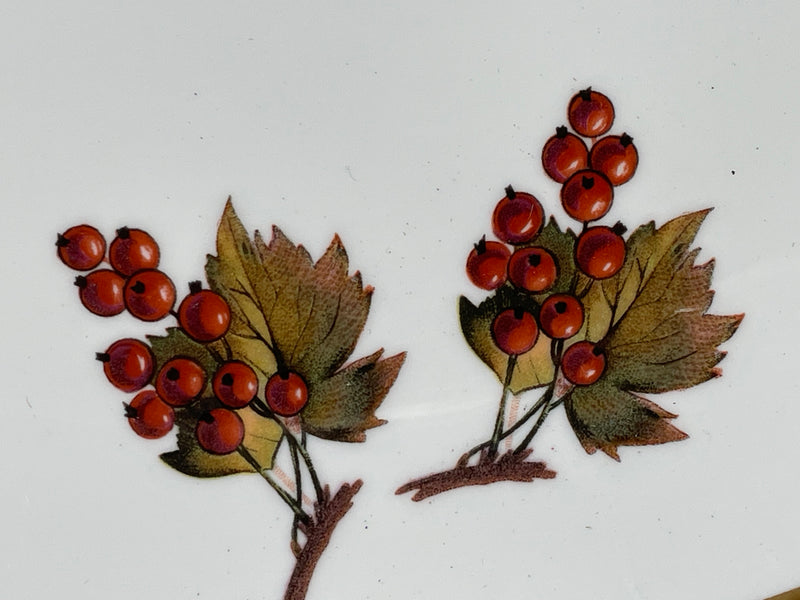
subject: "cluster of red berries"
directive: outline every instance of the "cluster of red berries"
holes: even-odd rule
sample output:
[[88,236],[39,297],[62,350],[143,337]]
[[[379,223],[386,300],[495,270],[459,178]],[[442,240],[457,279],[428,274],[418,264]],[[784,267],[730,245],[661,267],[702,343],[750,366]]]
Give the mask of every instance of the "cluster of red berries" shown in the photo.
[[[578,135],[568,132],[566,126],[557,127],[557,134],[546,141],[542,154],[542,163],[548,175],[562,185],[561,204],[570,217],[582,223],[583,227],[576,242],[573,259],[576,267],[589,278],[599,280],[611,277],[621,269],[626,258],[625,229],[620,222],[612,227],[588,224],[606,215],[613,201],[614,187],[629,181],[638,166],[638,154],[629,135],[606,135],[614,121],[614,107],[606,96],[587,88],[574,96],[569,103],[567,113],[569,123]],[[480,288],[492,291],[507,285],[531,297],[546,293],[555,285],[559,272],[559,265],[554,255],[545,247],[536,245],[536,239],[544,225],[544,210],[537,198],[530,194],[516,191],[510,186],[495,208],[492,218],[493,233],[501,241],[487,241],[485,235],[468,255],[466,270],[471,281]],[[538,315],[521,307],[507,308],[496,315],[491,325],[492,337],[498,348],[506,354],[516,356],[532,350],[541,332],[551,339],[563,342],[580,332],[584,321],[584,307],[572,289],[571,293],[551,293],[538,306]],[[604,371],[606,361],[601,345],[580,341],[569,346],[560,358],[561,373],[575,385],[587,385],[596,382]],[[580,136],[591,138],[590,150]]]
[[[145,230],[119,228],[106,256],[106,240],[95,227],[79,224],[58,235],[56,245],[59,258],[71,269],[90,272],[75,279],[81,302],[93,314],[112,317],[125,311],[144,321],[155,321],[171,315],[177,318],[180,329],[192,340],[205,344],[216,341],[227,333],[231,319],[230,307],[222,296],[211,290],[203,289],[199,281],[189,283],[189,292],[175,313],[176,292],[172,279],[157,269],[160,259],[159,246]],[[96,354],[110,383],[124,392],[138,392],[124,410],[130,426],[141,437],[155,439],[166,435],[174,426],[177,410],[187,408],[204,394],[210,377],[212,393],[220,406],[203,412],[198,419],[195,431],[199,445],[211,454],[227,454],[236,450],[244,439],[245,425],[237,410],[246,407],[258,396],[258,378],[252,367],[240,360],[225,360],[212,375],[195,359],[183,356],[170,357],[159,369],[153,351],[147,343],[133,338],[124,338],[115,342],[104,352]],[[265,401],[275,415],[290,416],[297,414],[308,402],[308,390],[302,376],[284,369],[269,378],[265,388]],[[97,268],[106,261],[111,268]]]

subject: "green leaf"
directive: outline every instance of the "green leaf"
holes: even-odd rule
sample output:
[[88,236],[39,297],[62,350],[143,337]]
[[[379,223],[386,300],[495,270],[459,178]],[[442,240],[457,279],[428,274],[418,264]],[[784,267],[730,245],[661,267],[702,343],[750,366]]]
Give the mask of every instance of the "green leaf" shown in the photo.
[[717,347],[732,336],[744,315],[719,316],[707,314],[714,294],[709,288],[713,270],[713,261],[700,265],[694,264],[699,251],[690,247],[709,209],[680,216],[657,229],[652,222],[637,229],[628,239],[626,261],[619,273],[610,279],[585,283],[589,288],[583,299],[586,318],[582,337],[598,342],[606,353],[607,365],[605,373],[596,384],[574,389],[565,402],[570,422],[587,450],[600,449],[617,459],[616,445],[649,444],[683,439],[684,435],[663,420],[675,417],[632,392],[658,393],[690,387],[722,374],[716,366],[726,354]]
[[362,442],[366,439],[365,430],[382,425],[385,421],[374,416],[374,412],[382,402],[396,378],[405,358],[405,352],[380,360],[383,353],[382,349],[369,356],[349,364],[332,376],[316,383],[310,388],[308,404],[301,414],[304,430],[319,437],[341,441],[354,442]]
[[[161,459],[171,467],[190,476],[207,478],[224,476],[239,473],[255,473],[255,469],[237,452],[225,455],[214,455],[207,452],[199,446],[195,433],[195,429],[199,418],[204,412],[222,406],[215,398],[207,398],[196,402],[188,407],[176,410],[176,424],[178,428],[178,450],[161,454]],[[275,455],[282,439],[282,429],[277,422],[259,415],[250,408],[244,408],[236,411],[245,424],[245,437],[242,444],[265,471],[272,468]]]

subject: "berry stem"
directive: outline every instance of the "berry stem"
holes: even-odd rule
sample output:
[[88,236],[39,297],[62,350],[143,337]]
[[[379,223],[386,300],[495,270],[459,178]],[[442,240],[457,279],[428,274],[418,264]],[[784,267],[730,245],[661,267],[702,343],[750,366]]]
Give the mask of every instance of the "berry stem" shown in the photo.
[[324,499],[323,489],[310,456],[305,446],[305,443],[297,440],[293,433],[288,429],[283,421],[273,413],[265,403],[259,398],[254,398],[251,402],[251,406],[257,413],[266,418],[272,419],[279,424],[291,448],[297,451],[303,459],[312,481],[314,487],[318,502],[322,503]]
[[505,407],[510,390],[510,386],[517,359],[517,355],[510,355],[507,365],[505,379],[497,416],[491,440],[489,446],[489,456],[492,457],[496,456],[499,444],[502,434],[502,428],[505,415]]
[[281,498],[293,511],[297,519],[307,524],[311,524],[312,522],[310,517],[294,499],[267,473],[244,446],[240,445],[237,449],[239,453],[267,482],[278,494]]
[[[296,491],[295,498],[298,505],[302,506],[302,476],[300,468],[299,460],[297,451],[294,446],[290,446],[292,463],[293,468],[295,475],[295,483]],[[291,532],[291,539],[293,543],[293,546],[297,546],[299,518],[297,514],[295,514],[293,520]]]
[[[501,441],[514,433],[520,428],[542,408],[546,401],[548,394],[552,394],[552,384],[542,397],[530,408],[511,426],[500,434],[500,441]],[[459,464],[466,464],[472,456],[491,445],[491,440],[487,440],[475,446],[467,452],[463,454],[459,460]],[[553,403],[553,407],[557,405],[557,403]]]
[[514,454],[518,454],[524,451],[530,443],[544,422],[553,406],[551,402],[553,396],[554,386],[551,384],[540,402],[543,402],[543,407],[538,419],[530,431],[514,451]]

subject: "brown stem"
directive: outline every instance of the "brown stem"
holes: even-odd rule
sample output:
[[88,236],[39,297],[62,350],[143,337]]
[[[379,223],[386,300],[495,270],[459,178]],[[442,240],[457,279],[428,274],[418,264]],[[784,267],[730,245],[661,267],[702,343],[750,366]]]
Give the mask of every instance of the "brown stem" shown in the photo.
[[557,476],[555,472],[547,468],[544,462],[531,462],[525,461],[533,450],[527,449],[517,453],[509,452],[494,460],[487,451],[482,452],[479,463],[473,466],[460,464],[449,470],[411,481],[396,490],[397,495],[417,490],[410,500],[417,502],[444,492],[466,486],[485,485],[501,481],[530,482],[537,478],[551,479]]
[[299,528],[306,537],[306,543],[297,555],[295,566],[286,589],[284,600],[304,600],[316,565],[328,544],[335,527],[353,505],[352,500],[361,487],[363,482],[359,479],[350,484],[346,483],[342,485],[336,494],[331,498],[329,486],[325,485],[323,501],[315,504],[315,515],[312,523],[308,524],[300,523]]

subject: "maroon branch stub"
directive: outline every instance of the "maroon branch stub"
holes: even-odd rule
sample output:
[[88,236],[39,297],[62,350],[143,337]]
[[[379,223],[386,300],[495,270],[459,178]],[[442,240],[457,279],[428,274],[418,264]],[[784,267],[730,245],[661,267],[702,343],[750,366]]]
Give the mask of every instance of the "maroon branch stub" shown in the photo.
[[410,500],[418,502],[438,494],[461,487],[483,485],[504,481],[530,482],[537,478],[552,479],[557,473],[547,468],[545,463],[540,461],[530,462],[526,460],[532,452],[531,448],[517,453],[510,451],[495,459],[490,458],[487,451],[481,452],[478,463],[474,465],[466,465],[461,462],[452,469],[408,482],[396,490],[397,495],[417,490]]

